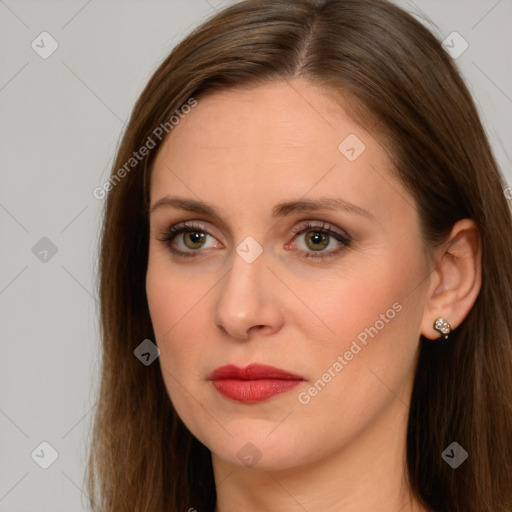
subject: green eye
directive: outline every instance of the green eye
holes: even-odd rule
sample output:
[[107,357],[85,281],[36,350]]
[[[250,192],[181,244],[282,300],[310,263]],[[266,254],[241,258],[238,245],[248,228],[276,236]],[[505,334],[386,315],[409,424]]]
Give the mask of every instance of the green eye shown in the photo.
[[194,231],[185,231],[183,237],[183,241],[186,246],[191,249],[196,249],[202,247],[204,244],[206,234],[202,232]]
[[[305,247],[298,250],[306,258],[325,258],[335,256],[351,244],[351,239],[348,235],[340,233],[328,228],[326,224],[316,225],[306,222],[295,228],[292,231],[296,239],[301,235],[305,234],[304,241]],[[178,256],[189,257],[193,257],[198,256],[202,248],[208,248],[207,243],[207,239],[211,236],[204,226],[190,223],[185,223],[170,227],[164,236],[159,240],[167,244],[172,253]],[[324,250],[330,245],[333,240],[341,247],[328,251]],[[181,242],[182,246],[177,245],[176,239]],[[208,247],[216,247],[215,243]],[[183,234],[180,239],[177,235]]]
[[[201,248],[206,247],[205,243],[209,235],[204,226],[189,224],[182,224],[169,228],[164,237],[158,240],[163,242],[168,246],[172,253],[178,256],[191,257],[195,257]],[[177,249],[175,240],[177,237],[179,242],[182,242],[183,247]],[[183,234],[179,239],[178,236],[183,233]]]
[[[307,222],[291,230],[296,234],[296,238],[305,233],[305,245],[307,250],[300,250],[306,258],[325,258],[337,255],[340,252],[351,245],[351,238],[347,235],[342,234],[328,228],[324,222],[320,225],[315,225]],[[327,251],[323,250],[328,246],[333,238],[342,247]]]
[[[324,249],[328,245],[329,241],[329,235],[319,232],[315,232],[309,231],[306,236],[306,244],[315,251]],[[311,242],[313,245],[309,245]]]

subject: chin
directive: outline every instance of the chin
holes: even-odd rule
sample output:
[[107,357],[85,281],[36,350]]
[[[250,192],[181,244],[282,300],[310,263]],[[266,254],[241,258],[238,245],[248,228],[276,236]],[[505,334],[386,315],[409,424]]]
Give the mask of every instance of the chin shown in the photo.
[[300,460],[297,457],[297,446],[282,446],[278,447],[268,441],[265,445],[257,440],[255,443],[244,438],[234,442],[231,446],[222,446],[215,452],[216,456],[230,464],[251,469],[270,471],[284,470],[292,468],[300,464]]
[[221,437],[212,438],[211,429],[201,442],[207,446],[213,454],[224,461],[233,465],[270,471],[283,470],[314,462],[319,456],[321,451],[320,447],[316,447],[310,438],[301,439],[298,435],[282,427],[278,427],[281,431],[272,432],[272,428],[257,426],[253,420],[244,424],[240,423],[237,429],[227,426],[233,437],[227,434]]

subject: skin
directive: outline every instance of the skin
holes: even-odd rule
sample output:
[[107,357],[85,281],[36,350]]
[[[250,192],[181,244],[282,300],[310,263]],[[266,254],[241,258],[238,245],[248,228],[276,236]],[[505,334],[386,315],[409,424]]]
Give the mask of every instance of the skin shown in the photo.
[[[480,289],[480,246],[476,224],[467,218],[456,224],[447,243],[428,254],[423,249],[416,203],[395,176],[388,155],[377,139],[353,121],[327,92],[298,78],[290,82],[280,81],[248,90],[225,90],[199,99],[196,107],[175,128],[158,153],[152,175],[150,193],[151,205],[168,195],[204,201],[219,209],[219,217],[162,206],[151,212],[147,296],[166,387],[177,412],[193,434],[211,450],[218,499],[216,511],[377,511],[390,512],[425,511],[410,494],[404,471],[407,417],[421,334],[432,340],[441,337],[432,325],[437,316],[445,316],[456,329],[472,307]],[[244,366],[255,362],[271,365],[304,377],[299,387],[257,404],[242,404],[219,395],[207,377],[215,368],[229,363]],[[339,197],[369,211],[371,218],[341,210],[297,211],[278,219],[272,217],[272,208],[279,202],[321,197]],[[350,234],[353,242],[331,258],[304,258],[305,253],[333,252],[343,245],[330,235],[320,252],[308,238],[308,232],[297,235],[290,230],[306,221]],[[197,254],[192,259],[174,255],[162,238],[170,226],[187,220],[202,224],[208,233],[201,247],[193,246],[195,229],[177,235],[172,246]],[[347,363],[307,404],[299,401],[340,357]],[[337,147],[351,133],[364,142],[366,149],[352,162]],[[378,332],[349,361],[343,356],[360,333],[377,324]],[[261,246],[262,253],[250,264],[235,251],[249,235]],[[397,302],[402,309],[380,327],[376,322]],[[260,457],[251,465],[245,465],[237,455],[240,450]]]

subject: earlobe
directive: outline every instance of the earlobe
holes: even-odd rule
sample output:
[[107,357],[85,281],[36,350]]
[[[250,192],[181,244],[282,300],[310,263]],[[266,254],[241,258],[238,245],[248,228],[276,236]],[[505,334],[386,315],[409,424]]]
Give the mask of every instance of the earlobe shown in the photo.
[[425,307],[421,328],[422,335],[428,339],[435,340],[448,335],[462,323],[473,306],[480,291],[481,285],[481,241],[480,234],[477,224],[471,219],[462,219],[453,226],[449,239],[438,251],[433,272],[435,279],[434,289],[430,288]]

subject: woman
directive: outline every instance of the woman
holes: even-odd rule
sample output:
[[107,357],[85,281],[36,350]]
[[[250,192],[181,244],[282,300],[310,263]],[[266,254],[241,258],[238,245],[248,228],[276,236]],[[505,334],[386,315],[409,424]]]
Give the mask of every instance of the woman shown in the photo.
[[469,93],[451,60],[435,37],[411,16],[385,0],[246,0],[221,11],[177,46],[152,77],[135,106],[116,159],[108,189],[100,259],[103,371],[89,467],[89,489],[93,510],[142,511],[322,510],[327,511],[512,511],[512,333],[512,219],[501,176]]

